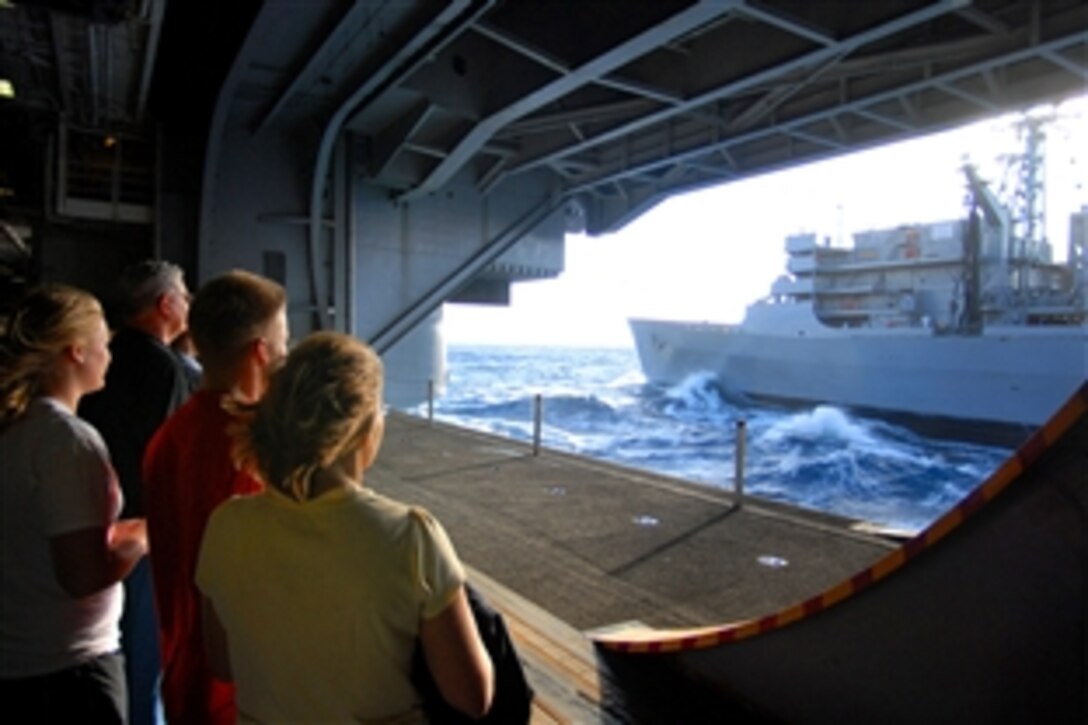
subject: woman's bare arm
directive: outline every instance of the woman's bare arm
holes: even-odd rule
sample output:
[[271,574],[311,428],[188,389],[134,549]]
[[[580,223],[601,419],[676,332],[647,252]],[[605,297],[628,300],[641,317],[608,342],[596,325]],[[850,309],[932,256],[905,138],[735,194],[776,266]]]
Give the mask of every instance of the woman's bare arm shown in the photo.
[[494,675],[492,662],[481,640],[463,587],[461,587],[451,604],[435,617],[421,621],[420,635],[428,667],[443,696],[451,706],[473,718],[480,718],[488,712],[494,693]]
[[50,537],[50,551],[55,576],[63,589],[73,598],[81,598],[98,592],[124,579],[148,551],[146,525],[144,519],[126,519],[108,527],[93,527]]

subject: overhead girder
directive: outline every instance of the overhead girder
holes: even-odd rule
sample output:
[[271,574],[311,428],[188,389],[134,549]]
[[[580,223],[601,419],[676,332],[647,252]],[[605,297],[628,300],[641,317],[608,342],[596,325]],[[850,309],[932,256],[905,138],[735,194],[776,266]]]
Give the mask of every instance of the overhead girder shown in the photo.
[[407,200],[439,188],[448,182],[479,149],[505,125],[553,102],[577,88],[603,79],[611,72],[664,43],[669,42],[718,17],[731,8],[733,4],[716,0],[705,0],[672,16],[651,29],[631,38],[575,69],[563,70],[555,80],[522,96],[512,103],[481,120],[421,182],[412,189],[400,195],[400,199]]
[[[747,157],[745,176],[936,130],[1037,102],[1053,91],[1070,95],[1083,88],[1085,69],[1083,62],[1088,36],[1083,30],[1030,47],[1012,42],[1031,31],[1023,30],[1000,39],[1007,52],[997,53],[994,41],[982,61],[936,73],[932,63],[921,80],[847,101],[839,100],[790,117],[774,114],[788,94],[785,86],[770,89],[722,134],[721,129],[687,124],[687,139],[673,131],[673,126],[659,123],[635,136],[625,136],[623,149],[606,154],[607,145],[586,138],[543,159],[548,165],[582,156],[571,151],[574,145],[591,152],[599,167],[566,181],[567,192],[580,193],[596,187],[608,188],[625,179],[642,177],[649,170],[715,159],[711,152],[730,148],[736,158],[745,158],[744,149],[757,141],[778,139],[778,157]],[[1012,76],[1031,63],[1038,65],[1040,59],[1066,71],[1072,77],[1048,89],[1043,79],[1055,76],[1036,67],[1031,76],[1015,81]],[[654,200],[708,183],[704,174],[698,174],[674,184],[660,185]],[[597,219],[597,231],[603,231],[644,210],[648,204],[611,219]],[[798,139],[811,141],[814,146],[799,153],[791,141]],[[754,122],[765,117],[770,121],[746,130],[737,120]],[[506,168],[511,175],[532,166],[514,164]],[[635,139],[643,139],[641,157],[630,151],[640,145]],[[834,138],[817,131],[826,124],[834,134]],[[837,68],[824,72],[823,82],[833,78]],[[854,72],[843,62],[843,74]],[[867,121],[869,129],[858,125]]]
[[[959,100],[966,100],[978,112],[990,112],[1000,107],[999,102],[980,95],[957,90],[953,84],[958,80],[975,76],[986,70],[1007,65],[1018,60],[1037,54],[1037,49],[1014,54],[999,61],[992,61],[951,72],[890,91],[848,102],[820,111],[725,138],[712,140],[705,143],[684,143],[677,139],[673,140],[674,147],[684,147],[684,151],[678,151],[668,159],[651,159],[641,163],[632,163],[625,168],[583,179],[576,183],[569,191],[582,191],[589,187],[644,173],[648,170],[700,157],[722,149],[737,150],[754,141],[775,136],[800,136],[805,127],[824,121],[834,121],[839,129],[850,126],[843,121],[850,116],[860,117],[908,134],[924,132],[927,128],[907,117],[891,112],[893,102],[923,93],[934,92]],[[1066,38],[1052,43],[1056,48],[1088,45],[1088,30],[1075,38]],[[865,145],[847,137],[844,141],[860,148]],[[945,116],[936,127],[947,127],[951,123]],[[961,118],[966,115],[962,111],[953,118]]]
[[[1084,17],[1084,9],[1067,4],[1052,14],[1032,12],[1030,7],[996,9],[1009,17],[1014,10],[1033,21],[1026,25],[1013,24],[976,4],[955,0],[947,2],[903,4],[903,13],[844,37],[821,25],[795,18],[770,4],[733,3],[722,5],[712,22],[763,23],[811,46],[808,50],[692,95],[681,88],[633,74],[635,61],[663,48],[681,56],[693,38],[713,31],[693,27],[689,38],[660,36],[658,47],[626,55],[627,63],[606,74],[591,74],[574,83],[569,63],[502,28],[489,15],[472,29],[556,74],[556,78],[479,121],[417,181],[392,185],[395,197],[406,201],[436,190],[460,172],[475,174],[479,188],[487,193],[515,175],[543,166],[562,178],[567,193],[581,193],[593,187],[614,188],[616,181],[643,176],[647,169],[680,164],[696,173],[692,179],[681,173],[668,174],[658,196],[710,179],[733,178],[766,170],[749,164],[742,175],[731,169],[708,175],[714,157],[694,163],[684,137],[704,137],[703,152],[720,146],[738,149],[756,140],[775,139],[791,153],[778,156],[770,168],[901,138],[1042,100],[1054,93],[1040,93],[1036,99],[1022,89],[1002,97],[1010,85],[1000,78],[1018,63],[1048,61],[1045,74],[1068,73],[1077,80],[1057,83],[1071,93],[1086,73],[1076,54],[1086,43],[1075,27]],[[510,139],[517,152],[511,157],[475,166],[484,140],[492,138]],[[919,103],[948,105],[945,97],[958,99],[960,105],[940,113],[919,114]],[[955,33],[941,34],[928,27],[950,16],[963,20]],[[636,148],[654,161],[618,163]],[[586,102],[589,87],[617,92]],[[898,40],[913,30],[921,35],[913,44]],[[1039,42],[1053,34],[1058,38],[1054,43]],[[869,95],[869,103],[854,102]]]
[[[652,3],[449,0],[264,0],[259,15],[279,18],[249,45],[248,69],[230,91],[252,99],[250,129],[258,135],[273,125],[319,127],[324,137],[314,165],[314,177],[328,176],[327,151],[343,129],[369,140],[372,158],[362,158],[369,179],[405,202],[437,191],[464,173],[485,193],[514,176],[541,168],[555,174],[572,194],[599,183],[605,192],[629,172],[621,161],[635,148],[667,165],[673,152],[691,170],[688,139],[703,136],[705,148],[743,146],[754,130],[785,143],[805,139],[818,147],[844,153],[878,141],[861,131],[880,124],[885,142],[930,129],[933,115],[939,127],[1081,91],[1087,76],[1084,35],[1088,9],[1078,0],[901,0],[877,3],[809,3],[792,0],[662,0]],[[129,13],[100,17],[47,10],[65,5],[26,0],[0,13],[0,58],[23,83],[23,102],[59,112],[67,121],[91,128],[136,127],[144,113],[166,4],[163,0],[120,0],[112,5]],[[1039,74],[1038,89],[1010,88],[1021,71]],[[631,158],[630,176],[640,176],[645,158]],[[929,102],[951,104],[945,113],[931,114]],[[709,169],[721,158],[709,153],[698,165]],[[194,18],[209,3],[192,0]],[[201,52],[199,36],[193,36],[191,52]],[[446,38],[440,46],[426,40],[430,36]],[[810,159],[802,150],[792,161]]]
[[[526,188],[556,208],[578,197],[590,234],[613,230],[670,194],[850,152],[1084,92],[1088,71],[1088,7],[1080,0],[888,0],[878,3],[815,3],[802,0],[685,0],[564,2],[525,0],[236,0],[244,9],[229,13],[213,0],[116,0],[132,13],[127,23],[55,12],[26,0],[0,12],[0,66],[33,87],[20,101],[24,109],[53,111],[67,122],[137,132],[151,83],[157,96],[171,94],[151,77],[159,29],[182,20],[183,52],[169,59],[175,83],[199,57],[205,36],[236,33],[216,47],[239,48],[228,69],[201,77],[220,101],[210,119],[196,121],[209,135],[200,194],[215,198],[217,160],[228,115],[257,142],[298,139],[297,157],[313,161],[293,174],[310,192],[285,214],[304,218],[316,325],[325,326],[324,225],[330,217],[333,148],[351,133],[353,174],[403,209],[452,190],[471,189],[483,199]],[[501,239],[456,274],[463,280],[510,238]]]
[[958,0],[951,0],[931,5],[856,34],[831,45],[823,44],[809,52],[734,79],[706,90],[690,99],[680,108],[668,108],[644,115],[578,143],[564,145],[549,152],[533,156],[516,165],[511,173],[527,170],[536,165],[626,137],[665,121],[681,112],[705,106],[718,100],[738,96],[833,58],[845,56],[863,46],[893,35],[947,13],[964,4]]

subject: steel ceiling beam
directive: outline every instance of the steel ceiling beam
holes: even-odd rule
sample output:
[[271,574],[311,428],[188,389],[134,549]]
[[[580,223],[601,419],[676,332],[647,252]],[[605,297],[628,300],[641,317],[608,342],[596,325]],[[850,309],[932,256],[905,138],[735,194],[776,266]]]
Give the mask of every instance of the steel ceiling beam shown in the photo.
[[600,104],[585,108],[566,110],[549,114],[540,114],[508,124],[497,136],[504,137],[544,133],[576,124],[600,122],[623,117],[653,108],[653,105],[644,99],[628,99],[620,102]]
[[997,35],[1005,34],[1012,30],[1009,26],[992,15],[972,5],[957,11],[958,15],[971,22],[983,29]]
[[826,61],[799,81],[787,84],[771,90],[747,109],[729,122],[726,130],[732,132],[753,124],[771,113],[787,100],[819,78],[842,60],[842,56],[837,56]]
[[1088,81],[1088,66],[1078,64],[1055,51],[1051,50],[1042,50],[1039,55],[1056,65]]
[[[891,101],[907,97],[911,94],[930,89],[940,89],[939,83],[950,83],[974,75],[981,75],[992,69],[1003,67],[1034,58],[1045,58],[1069,48],[1081,46],[1088,50],[1088,29],[1038,46],[1011,53],[921,81],[833,107],[766,128],[709,143],[674,154],[668,159],[656,159],[615,172],[603,174],[590,179],[583,179],[576,185],[567,189],[570,194],[585,192],[597,186],[615,183],[621,179],[641,175],[650,170],[677,163],[693,161],[712,153],[729,153],[728,149],[766,137],[793,132],[811,124],[825,121],[840,129],[839,116],[850,114],[876,116],[869,108]],[[912,132],[919,129],[899,121],[904,128]],[[889,120],[886,115],[879,115],[876,119],[884,123]]]
[[[539,49],[532,47],[523,41],[485,23],[480,23],[473,27],[475,31],[487,38],[527,58],[560,75],[568,75],[575,70],[568,64]],[[610,75],[597,78],[593,83],[668,104],[676,104],[682,102],[682,96],[638,82]]]
[[741,14],[794,35],[805,39],[817,45],[832,47],[837,42],[833,35],[825,30],[816,28],[809,23],[790,18],[784,13],[780,11],[771,11],[748,2],[744,4],[741,10]]
[[831,45],[825,46],[789,61],[728,83],[690,99],[683,104],[652,113],[579,142],[524,161],[511,167],[509,174],[520,173],[560,158],[581,152],[593,147],[630,135],[634,132],[664,121],[673,116],[770,82],[796,71],[838,57],[845,57],[859,48],[917,25],[966,7],[970,0],[941,0],[925,8],[917,10]]
[[324,40],[313,53],[308,54],[308,59],[277,96],[275,100],[253,128],[253,134],[258,135],[269,125],[282,110],[290,99],[304,87],[323,65],[329,62],[329,56],[333,54],[334,50],[350,42],[349,35],[355,32],[359,24],[366,24],[372,16],[363,17],[371,8],[367,3],[355,2],[346,9],[334,26],[325,36]]
[[951,82],[937,82],[935,87],[946,93],[953,95],[969,103],[977,106],[995,114],[1000,112],[1000,108],[998,104],[988,99],[960,88]]
[[600,79],[617,68],[660,47],[664,43],[683,36],[698,27],[735,9],[738,3],[733,0],[705,0],[681,11],[650,29],[626,41],[487,117],[476,125],[454,148],[446,159],[440,163],[414,188],[400,196],[400,200],[409,200],[434,191],[446,184],[476,153],[487,141],[506,125],[531,113],[582,86]]

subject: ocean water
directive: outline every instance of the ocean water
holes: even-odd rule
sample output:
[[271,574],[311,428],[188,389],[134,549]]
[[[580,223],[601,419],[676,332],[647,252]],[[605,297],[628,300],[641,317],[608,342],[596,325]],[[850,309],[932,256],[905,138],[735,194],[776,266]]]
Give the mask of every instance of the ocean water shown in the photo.
[[[790,410],[730,403],[710,372],[693,375],[677,386],[647,384],[633,349],[607,349],[451,346],[447,354],[447,392],[434,402],[436,419],[524,441],[532,440],[534,397],[543,396],[542,444],[548,447],[732,490],[734,481],[737,422],[743,420],[747,426],[744,493],[913,531],[926,527],[980,483],[1012,452],[1007,449],[923,437],[909,430],[877,419],[857,417],[830,405]],[[414,411],[426,415],[425,404]]]

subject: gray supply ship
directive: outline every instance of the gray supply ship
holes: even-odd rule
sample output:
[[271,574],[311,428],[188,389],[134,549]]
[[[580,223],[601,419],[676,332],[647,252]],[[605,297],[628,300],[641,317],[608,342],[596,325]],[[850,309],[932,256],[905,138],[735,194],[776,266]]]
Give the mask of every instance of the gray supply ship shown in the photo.
[[791,404],[827,403],[904,422],[929,433],[1009,445],[1017,444],[1045,421],[1088,376],[1088,206],[1071,215],[1067,260],[1056,264],[1042,230],[1042,123],[1025,121],[1026,152],[1016,158],[1021,190],[1005,205],[969,164],[964,167],[971,202],[965,219],[855,233],[850,249],[819,242],[813,233],[787,237],[788,273],[774,281],[769,295],[749,306],[742,322],[737,325],[632,319],[630,323],[643,372],[650,382],[674,384],[697,372],[712,371],[728,396]]

